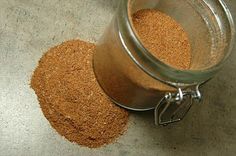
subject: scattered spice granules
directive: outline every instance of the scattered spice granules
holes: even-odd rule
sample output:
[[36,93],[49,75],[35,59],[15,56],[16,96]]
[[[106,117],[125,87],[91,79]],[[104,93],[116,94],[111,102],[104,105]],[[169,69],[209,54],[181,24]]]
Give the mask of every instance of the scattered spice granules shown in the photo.
[[133,25],[141,41],[148,50],[157,58],[163,62],[169,65],[178,69],[182,69],[182,70],[190,68],[191,58],[191,48],[187,33],[184,30],[181,25],[169,16],[157,10],[153,9],[144,9],[138,11],[134,13],[132,17]]
[[128,112],[112,103],[102,90],[96,80],[92,66],[92,56],[95,48],[94,44],[85,42],[78,40],[72,40],[63,43],[60,45],[50,49],[41,59],[37,68],[32,76],[31,85],[38,97],[39,102],[45,116],[56,131],[70,141],[92,148],[98,147],[112,142],[124,132],[126,128],[128,120]]

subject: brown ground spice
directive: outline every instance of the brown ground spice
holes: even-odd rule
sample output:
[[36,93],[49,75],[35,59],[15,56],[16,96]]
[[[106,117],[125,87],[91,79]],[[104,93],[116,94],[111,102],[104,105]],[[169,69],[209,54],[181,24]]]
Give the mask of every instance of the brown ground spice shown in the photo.
[[128,120],[128,112],[112,103],[103,92],[97,82],[92,67],[92,56],[95,48],[94,44],[89,43],[78,40],[72,40],[63,43],[60,45],[50,49],[41,59],[37,68],[32,76],[31,85],[38,97],[42,109],[45,116],[56,131],[69,140],[76,143],[93,148],[101,146],[112,142],[125,131]]
[[142,42],[147,49],[157,58],[163,62],[178,69],[189,69],[191,60],[191,48],[187,33],[184,30],[180,24],[176,22],[173,18],[157,10],[153,9],[146,9],[135,12],[132,17],[134,27]]

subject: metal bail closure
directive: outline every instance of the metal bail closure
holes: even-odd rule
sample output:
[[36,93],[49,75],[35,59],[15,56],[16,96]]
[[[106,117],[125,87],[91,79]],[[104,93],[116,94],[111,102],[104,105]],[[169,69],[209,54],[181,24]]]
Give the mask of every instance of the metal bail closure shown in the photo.
[[167,125],[171,123],[177,122],[182,120],[188,112],[192,106],[195,100],[200,103],[201,97],[202,99],[201,94],[199,90],[199,85],[197,85],[196,87],[195,85],[195,90],[189,88],[185,90],[183,90],[180,88],[178,88],[178,92],[176,93],[166,93],[165,97],[159,102],[155,109],[155,124],[158,125]]

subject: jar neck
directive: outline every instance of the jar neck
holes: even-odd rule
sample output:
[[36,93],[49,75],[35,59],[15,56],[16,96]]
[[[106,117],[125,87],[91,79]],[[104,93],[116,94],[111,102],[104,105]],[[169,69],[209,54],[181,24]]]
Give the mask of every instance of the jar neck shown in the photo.
[[[208,80],[214,76],[220,69],[223,63],[221,62],[214,66],[208,69],[200,70],[182,70],[176,69],[162,62],[152,55],[143,45],[137,36],[132,26],[131,19],[131,12],[129,12],[129,0],[121,0],[120,6],[117,13],[116,17],[116,21],[118,25],[119,32],[119,36],[123,46],[130,57],[134,61],[136,65],[149,75],[154,78],[158,80],[173,86],[184,86],[200,84]],[[233,20],[230,13],[226,7],[224,3],[222,3],[223,8],[229,21],[228,21],[232,31],[232,37],[234,32],[233,33],[234,27]],[[233,37],[232,38],[231,42],[233,42]],[[233,49],[228,49],[231,50]]]

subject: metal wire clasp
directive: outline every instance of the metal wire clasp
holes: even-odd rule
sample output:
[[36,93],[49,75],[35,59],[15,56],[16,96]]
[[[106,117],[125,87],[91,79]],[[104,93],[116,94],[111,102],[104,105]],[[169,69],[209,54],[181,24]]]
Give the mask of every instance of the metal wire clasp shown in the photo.
[[178,92],[176,93],[166,93],[165,97],[162,99],[156,107],[155,110],[155,124],[158,125],[165,125],[176,122],[181,121],[185,116],[188,112],[192,106],[194,101],[200,102],[202,98],[201,94],[199,90],[199,85],[197,85],[194,90],[189,88],[184,90],[183,90],[180,88],[178,88]]

